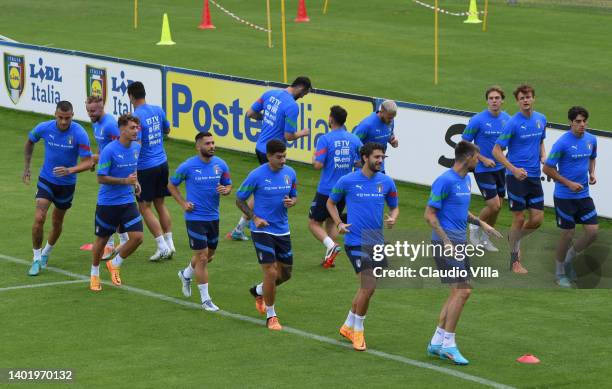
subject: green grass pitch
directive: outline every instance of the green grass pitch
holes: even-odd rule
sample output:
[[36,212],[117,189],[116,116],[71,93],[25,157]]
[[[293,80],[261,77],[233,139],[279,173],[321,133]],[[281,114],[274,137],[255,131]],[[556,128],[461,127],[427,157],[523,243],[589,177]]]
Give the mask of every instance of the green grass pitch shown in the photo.
[[[339,257],[337,267],[327,271],[318,266],[324,249],[307,231],[307,211],[319,177],[310,166],[294,164],[299,180],[299,204],[290,211],[295,260],[294,277],[279,289],[276,307],[283,325],[327,339],[325,343],[291,332],[271,333],[260,324],[197,310],[198,292],[189,299],[183,299],[176,271],[187,263],[190,254],[181,213],[174,201],[169,201],[178,253],[173,260],[150,264],[147,259],[155,247],[147,231],[144,244],[124,265],[122,275],[125,285],[148,291],[146,296],[106,285],[100,294],[91,293],[86,282],[27,289],[2,290],[14,286],[74,280],[71,276],[45,271],[35,279],[26,275],[28,265],[6,261],[6,257],[31,259],[30,227],[33,214],[35,187],[21,184],[23,144],[28,130],[46,117],[1,109],[4,145],[0,176],[0,213],[4,227],[0,240],[0,309],[3,329],[0,338],[0,367],[75,368],[78,387],[190,387],[198,385],[217,387],[341,386],[366,384],[383,387],[445,387],[457,385],[482,386],[443,372],[421,368],[379,355],[358,353],[338,345],[337,329],[341,325],[358,282],[344,254]],[[415,289],[379,289],[373,298],[366,322],[367,343],[371,349],[515,387],[540,387],[565,386],[600,387],[611,379],[607,361],[612,348],[605,338],[610,329],[609,314],[610,289],[581,290],[477,288],[465,310],[458,329],[458,341],[472,365],[460,369],[425,356],[425,350],[447,291],[441,288]],[[262,277],[251,243],[221,241],[215,261],[210,265],[210,292],[221,309],[261,321],[247,288]],[[86,277],[90,266],[90,252],[78,251],[81,244],[93,240],[93,215],[97,190],[94,173],[80,173],[74,205],[67,215],[62,236],[50,259],[50,265]],[[401,213],[397,229],[425,226],[422,216],[428,188],[399,183]],[[220,150],[217,154],[228,162],[236,186],[256,164],[253,156]],[[171,169],[194,152],[192,145],[169,140],[166,145]],[[239,216],[232,197],[221,199],[221,232],[229,230]],[[528,352],[541,357],[542,364],[534,366],[519,365],[514,359]],[[550,261],[550,252],[534,250],[530,261]],[[38,144],[32,168],[39,168],[43,151]],[[500,229],[507,229],[510,217],[505,210],[500,217]],[[483,202],[474,196],[471,210],[478,211]],[[546,226],[553,227],[554,215],[547,211]],[[102,279],[109,280],[106,270],[101,270]],[[192,302],[187,307],[176,302]]]

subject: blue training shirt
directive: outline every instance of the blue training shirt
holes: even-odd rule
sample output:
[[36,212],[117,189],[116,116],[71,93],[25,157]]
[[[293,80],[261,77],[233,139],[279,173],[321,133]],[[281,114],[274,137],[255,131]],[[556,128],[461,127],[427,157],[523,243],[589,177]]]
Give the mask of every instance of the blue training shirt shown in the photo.
[[256,228],[254,223],[251,219],[250,228],[252,232],[262,232],[274,235],[287,235],[290,233],[287,208],[285,208],[283,201],[286,196],[293,197],[297,197],[297,181],[295,171],[290,167],[286,165],[280,170],[276,172],[272,171],[268,162],[250,172],[246,179],[241,185],[237,192],[237,199],[246,200],[252,193],[254,196],[254,207],[253,211],[254,215],[267,221],[270,225],[260,228]]
[[57,185],[74,185],[77,179],[76,174],[71,174],[62,177],[58,177],[53,174],[53,169],[60,166],[69,167],[77,165],[79,157],[84,158],[92,156],[89,139],[87,133],[82,126],[77,123],[72,121],[68,129],[63,131],[57,128],[56,119],[39,123],[28,135],[30,141],[37,143],[40,139],[44,139],[45,143],[45,150],[44,161],[40,171],[40,176],[50,182]]
[[341,177],[332,190],[330,197],[336,204],[345,198],[347,211],[349,230],[344,239],[346,246],[355,246],[380,244],[384,242],[382,231],[383,227],[383,216],[385,201],[389,208],[394,208],[398,206],[397,190],[394,182],[388,175],[378,172],[369,178],[363,174],[361,169]]
[[[115,140],[107,145],[100,155],[97,174],[99,176],[106,176],[118,178],[126,178],[131,174],[136,173],[141,146],[138,142],[132,141],[129,147],[125,147],[119,140]],[[131,184],[114,185],[108,184],[101,184],[98,195],[98,205],[120,205],[135,203],[134,189]]]
[[554,196],[563,199],[579,199],[589,197],[589,179],[588,175],[590,160],[597,158],[597,140],[595,136],[589,133],[585,132],[582,137],[577,137],[569,130],[556,141],[551,150],[545,165],[553,167],[557,167],[560,174],[567,179],[583,185],[583,190],[578,192],[574,192],[564,185],[559,182],[555,182]]
[[98,152],[101,153],[104,148],[112,141],[118,139],[120,135],[120,131],[117,122],[112,115],[107,113],[100,118],[97,122],[92,123],[93,130],[95,139],[98,145]]
[[[471,180],[469,176],[462,177],[451,168],[438,177],[432,185],[430,196],[427,205],[438,210],[437,215],[441,228],[445,231],[451,241],[458,243],[462,243],[466,242],[466,231],[468,214],[471,197]],[[435,231],[432,231],[432,240],[441,241],[442,239],[437,235]]]
[[282,90],[271,90],[266,92],[252,104],[251,109],[256,112],[261,112],[263,109],[263,115],[261,131],[256,144],[256,149],[262,153],[266,153],[266,146],[267,142],[273,139],[278,139],[286,143],[284,133],[295,133],[297,130],[297,122],[299,111],[299,107],[293,96],[283,88]]
[[[546,129],[547,121],[545,116],[538,112],[533,111],[529,119],[520,112],[516,113],[505,125],[502,133],[495,143],[504,148],[508,148],[507,158],[516,168],[523,168],[527,171],[528,177],[535,177],[539,178],[541,174],[541,166],[540,145],[546,137]],[[506,175],[513,175],[508,169]]]
[[194,204],[194,209],[190,212],[185,212],[185,220],[194,221],[212,221],[219,220],[219,207],[220,195],[217,191],[217,185],[231,185],[230,171],[226,162],[217,156],[213,156],[209,162],[205,162],[198,156],[193,156],[185,161],[177,168],[175,173],[170,180],[173,185],[178,186],[184,181],[186,186],[186,200]]
[[166,130],[171,127],[162,108],[154,105],[143,104],[134,111],[134,115],[140,119],[141,123],[141,130],[139,133],[139,139],[142,145],[138,167],[138,171],[151,168],[158,166],[167,161],[167,157],[163,145],[163,137]]
[[373,142],[382,144],[386,153],[387,145],[393,135],[394,127],[394,120],[387,124],[378,117],[377,112],[373,112],[359,123],[352,131],[362,142],[364,144],[368,142]]
[[323,164],[322,172],[317,190],[321,194],[329,196],[333,187],[339,178],[353,171],[355,165],[355,161],[360,161],[359,150],[362,144],[358,137],[348,132],[345,127],[331,131],[319,137],[317,142],[316,149],[314,156],[314,160]]
[[462,139],[473,143],[480,147],[480,154],[485,157],[496,161],[496,167],[488,168],[479,160],[475,170],[476,173],[498,171],[503,169],[503,165],[493,157],[492,151],[496,141],[501,134],[504,126],[511,118],[510,115],[503,111],[495,116],[487,109],[473,116],[470,120],[462,135]]

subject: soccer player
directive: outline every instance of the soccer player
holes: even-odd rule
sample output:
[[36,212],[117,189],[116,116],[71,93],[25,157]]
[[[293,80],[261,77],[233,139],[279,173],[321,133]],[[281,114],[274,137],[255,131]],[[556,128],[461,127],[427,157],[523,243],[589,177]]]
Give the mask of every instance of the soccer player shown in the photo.
[[120,268],[124,260],[136,250],[143,240],[143,230],[142,217],[139,212],[134,195],[140,194],[141,188],[137,178],[137,168],[141,146],[137,141],[140,125],[139,118],[130,114],[124,114],[119,117],[118,124],[120,131],[120,137],[106,146],[100,155],[97,175],[100,186],[95,216],[95,233],[96,237],[92,251],[92,263],[90,281],[90,289],[97,292],[102,290],[99,271],[99,264],[102,257],[103,249],[110,237],[114,234],[118,227],[120,231],[128,234],[129,238],[127,242],[119,248],[118,252],[112,260],[106,262],[106,266],[110,273],[112,283],[117,286],[121,286]]
[[[200,293],[203,310],[214,311],[220,310],[213,302],[209,293],[208,273],[207,264],[212,261],[217,247],[219,234],[219,205],[220,195],[230,195],[232,187],[229,169],[225,161],[215,155],[215,145],[213,135],[208,132],[199,132],[195,138],[196,149],[199,154],[188,159],[180,165],[170,180],[168,187],[171,194],[185,212],[186,228],[190,246],[194,252],[189,265],[183,270],[179,270],[178,276],[182,283],[182,292],[187,297],[191,297],[191,281],[195,273]],[[186,184],[186,200],[181,194],[178,187],[184,180]]]
[[[93,164],[92,171],[95,171],[95,166],[98,162],[101,151],[111,142],[119,138],[120,132],[116,121],[113,116],[104,112],[104,102],[102,97],[92,95],[87,98],[85,103],[87,113],[91,120],[94,133],[94,137],[98,146],[97,154],[93,154]],[[112,255],[116,254],[115,246],[113,237],[110,237],[104,249],[103,260],[109,259]],[[120,245],[124,244],[128,238],[127,232],[119,234]]]
[[[513,215],[513,220],[509,234],[510,258],[510,268],[514,273],[527,274],[527,270],[522,264],[522,257],[520,249],[520,240],[539,228],[543,220],[544,197],[540,179],[541,171],[541,165],[546,159],[544,143],[547,121],[545,116],[533,109],[535,98],[535,89],[529,85],[523,84],[517,87],[514,94],[520,110],[507,122],[493,149],[493,155],[497,161],[501,162],[506,168],[509,207]],[[524,209],[528,209],[529,217],[525,220]],[[504,147],[508,150],[506,157],[503,152]]]
[[[310,79],[304,75],[296,78],[290,86],[284,89],[276,89],[265,92],[260,98],[255,101],[246,114],[249,118],[262,121],[261,130],[256,145],[256,155],[260,165],[267,163],[267,142],[273,139],[281,140],[285,145],[287,141],[293,141],[309,135],[310,129],[297,130],[299,107],[296,101],[311,92],[312,86]],[[236,227],[226,235],[226,238],[240,241],[249,239],[244,232],[244,228],[247,224],[247,218],[243,214]],[[252,200],[247,204],[252,208]]]
[[453,269],[468,270],[467,277],[442,277],[441,282],[450,286],[450,294],[441,311],[437,328],[427,350],[428,355],[450,360],[459,365],[466,365],[470,362],[462,356],[455,342],[455,331],[463,308],[471,293],[470,278],[470,266],[468,257],[460,257],[458,253],[465,253],[461,246],[465,247],[467,223],[479,225],[484,232],[500,238],[501,234],[492,227],[469,212],[469,208],[471,197],[471,180],[467,175],[469,171],[474,169],[478,162],[479,147],[466,141],[460,141],[455,148],[455,161],[453,167],[437,178],[432,185],[431,192],[424,215],[426,221],[432,229],[432,243],[436,249],[435,260],[438,271],[451,273]]
[[[72,121],[73,115],[73,105],[67,101],[59,101],[56,106],[55,120],[46,121],[39,124],[29,133],[24,152],[25,164],[22,179],[25,184],[29,184],[31,177],[30,166],[35,144],[41,139],[44,139],[45,150],[44,161],[41,169],[37,186],[35,218],[32,228],[33,262],[28,274],[32,276],[38,275],[41,269],[46,267],[53,248],[60,236],[62,231],[64,217],[67,211],[71,207],[77,179],[76,174],[88,170],[92,167],[92,157],[88,135],[81,125]],[[50,204],[53,203],[52,224],[45,247],[41,250],[45,221]]]
[[[544,173],[555,180],[554,201],[557,219],[557,225],[561,230],[561,236],[557,246],[556,255],[556,272],[557,284],[562,287],[571,287],[571,281],[576,280],[576,274],[571,261],[576,257],[577,253],[585,249],[596,239],[598,231],[598,223],[596,210],[593,200],[589,194],[589,185],[593,185],[597,182],[595,172],[597,152],[597,140],[595,136],[585,131],[589,115],[588,111],[584,107],[574,106],[569,109],[568,116],[570,123],[570,130],[560,137],[553,146],[543,169]],[[584,235],[572,244],[576,224],[582,224],[584,228]]]
[[[501,110],[505,97],[504,91],[498,86],[492,86],[486,90],[485,97],[488,108],[472,117],[464,131],[462,139],[478,145],[480,149],[479,160],[474,172],[474,178],[486,203],[485,207],[480,212],[479,219],[494,227],[500,211],[506,190],[504,166],[493,157],[492,151],[496,141],[501,134],[503,127],[510,119],[510,115]],[[478,225],[469,224],[470,241],[474,246],[481,245],[488,251],[498,252],[498,250],[490,241],[485,233],[481,231]]]
[[[297,181],[295,171],[290,167],[285,165],[286,161],[286,143],[277,139],[271,139],[266,146],[266,157],[268,162],[251,171],[238,190],[236,203],[238,207],[247,217],[250,221],[251,238],[253,242],[258,260],[263,272],[263,281],[250,289],[251,294],[255,297],[256,307],[259,312],[267,316],[267,328],[271,330],[282,330],[275,311],[275,305],[276,287],[290,279],[292,271],[293,258],[288,217],[288,208],[294,207],[297,202]],[[252,194],[254,199],[254,204],[252,210],[246,201]]]
[[[150,257],[150,261],[158,261],[162,259],[170,259],[176,251],[173,242],[171,228],[171,218],[168,210],[164,202],[164,197],[169,196],[167,187],[169,174],[166,154],[163,145],[163,137],[170,132],[170,126],[161,107],[146,104],[146,92],[143,84],[138,81],[129,85],[127,90],[130,101],[134,108],[133,114],[140,119],[141,131],[139,135],[142,146],[138,163],[138,180],[142,188],[141,194],[137,197],[140,211],[149,230],[156,240],[158,250]],[[150,205],[153,204],[159,216],[158,221]]]
[[[387,144],[391,144],[392,147],[397,148],[399,145],[399,141],[394,133],[394,119],[397,114],[397,104],[391,100],[386,100],[382,102],[379,110],[372,113],[361,121],[352,131],[364,144],[368,142],[375,142],[383,145],[384,152],[386,152]],[[384,161],[380,172],[385,173]]]
[[[364,323],[370,300],[375,290],[376,284],[376,279],[374,275],[374,268],[384,266],[383,262],[377,263],[372,260],[372,246],[384,243],[384,239],[382,231],[383,223],[389,228],[394,225],[399,214],[397,191],[395,184],[390,177],[380,172],[384,158],[384,146],[379,143],[369,142],[360,148],[361,169],[340,178],[334,186],[327,202],[327,208],[339,232],[345,234],[345,251],[355,271],[359,275],[360,285],[353,300],[346,320],[340,329],[340,334],[352,342],[353,348],[358,351],[364,351],[366,347],[364,332]],[[342,222],[337,206],[343,199],[346,203],[348,223]],[[391,212],[383,217],[385,202]]]
[[[331,106],[328,124],[331,131],[319,137],[313,159],[313,167],[318,170],[322,170],[320,181],[309,212],[309,229],[316,238],[323,243],[326,248],[326,253],[322,265],[325,269],[334,266],[334,261],[337,255],[341,250],[341,246],[336,243],[338,232],[331,218],[326,205],[332,189],[339,178],[353,171],[355,164],[359,162],[359,150],[362,145],[361,141],[355,135],[348,132],[344,125],[348,112],[340,106]],[[344,211],[345,201],[340,201],[337,205],[340,214]]]

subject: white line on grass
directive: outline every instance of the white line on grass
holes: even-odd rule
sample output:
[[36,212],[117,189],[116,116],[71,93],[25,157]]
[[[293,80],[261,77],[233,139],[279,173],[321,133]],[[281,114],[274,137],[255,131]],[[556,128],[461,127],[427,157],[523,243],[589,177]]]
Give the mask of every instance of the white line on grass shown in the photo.
[[0,40],[8,41],[9,42],[18,43],[18,42],[6,36],[0,35]]
[[[385,359],[399,362],[416,367],[432,370],[440,373],[487,386],[500,389],[514,389],[513,387],[473,375],[448,368],[427,363],[373,349],[368,349],[364,352]],[[200,304],[176,298],[151,291],[125,285],[123,285],[119,288],[133,293],[191,308],[202,309]],[[341,342],[335,339],[311,333],[283,325],[283,331],[297,335],[302,337],[345,348],[353,348],[350,344]],[[259,325],[266,325],[265,321],[248,316],[221,310],[216,314],[234,319]],[[82,281],[89,280],[89,277],[71,272],[58,268],[48,266],[45,270],[76,278]],[[0,258],[10,262],[26,265],[30,265],[31,261],[0,254]],[[107,285],[113,285],[107,281],[102,281]]]
[[52,286],[59,285],[67,284],[82,283],[87,282],[87,280],[71,280],[69,281],[64,281],[54,282],[35,284],[30,284],[14,286],[8,287],[0,288],[0,292],[13,290],[33,288]]

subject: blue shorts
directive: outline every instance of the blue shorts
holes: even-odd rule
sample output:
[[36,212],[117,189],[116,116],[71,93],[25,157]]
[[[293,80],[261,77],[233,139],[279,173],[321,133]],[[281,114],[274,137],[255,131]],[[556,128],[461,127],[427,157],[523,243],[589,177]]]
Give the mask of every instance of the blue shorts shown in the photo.
[[271,264],[276,262],[280,262],[287,265],[293,265],[293,259],[290,234],[286,235],[278,236],[260,232],[251,232],[251,236],[255,249],[259,264]]
[[591,197],[587,197],[578,199],[563,199],[554,197],[554,202],[557,222],[557,226],[562,229],[574,229],[576,224],[581,224],[594,225],[598,224],[597,214],[593,200]]
[[[470,259],[467,255],[461,260],[451,257],[444,256],[444,247],[443,242],[432,240],[432,244],[435,245],[434,252],[434,257],[437,270],[441,272],[440,277],[440,281],[444,284],[463,283],[468,282],[471,277],[471,272]],[[455,244],[466,244],[465,242],[461,243],[453,242]]]
[[506,187],[506,180],[505,169],[501,169],[497,171],[474,173],[474,178],[482,195],[485,200],[489,200],[498,196],[502,198],[505,197]]
[[[329,196],[321,193],[317,192],[311,204],[309,214],[309,218],[314,220],[318,222],[324,222],[328,218],[330,218],[330,215],[328,211],[326,206]],[[345,207],[345,201],[343,200],[336,204],[337,209],[339,214],[343,214],[342,213]]]
[[189,240],[189,245],[192,250],[202,250],[207,248],[211,250],[215,250],[218,244],[219,230],[219,220],[209,221],[194,221],[186,220],[186,228]]
[[361,272],[368,269],[372,270],[375,268],[384,268],[388,267],[388,262],[383,253],[383,258],[378,260],[374,259],[373,247],[369,246],[351,246],[345,245],[345,251],[354,269],[355,273],[359,274]]
[[95,235],[101,237],[109,237],[118,230],[121,233],[126,232],[143,231],[142,217],[139,212],[138,207],[136,203],[128,203],[130,204],[116,205],[97,205],[95,216]]
[[54,184],[39,176],[39,180],[37,186],[37,192],[34,198],[42,198],[51,201],[57,209],[66,210],[71,207],[76,185],[60,185]]
[[512,175],[507,175],[507,186],[509,207],[511,211],[522,211],[528,208],[543,210],[544,208],[544,196],[540,178],[528,177],[521,182]]
[[155,199],[170,196],[170,194],[167,188],[169,173],[168,162],[163,163],[154,167],[137,171],[138,180],[141,187],[141,194],[136,198],[140,202],[151,202]]

